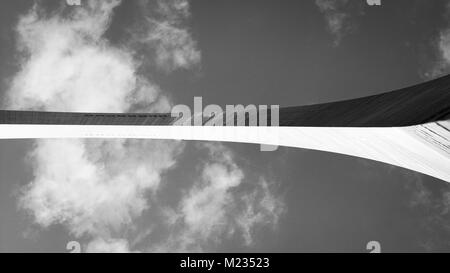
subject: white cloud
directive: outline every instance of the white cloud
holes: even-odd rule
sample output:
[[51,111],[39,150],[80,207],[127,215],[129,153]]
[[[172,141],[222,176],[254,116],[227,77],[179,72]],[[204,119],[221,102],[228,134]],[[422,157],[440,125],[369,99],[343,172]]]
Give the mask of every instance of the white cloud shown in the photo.
[[84,111],[123,112],[132,108],[135,102],[132,98],[139,97],[139,103],[147,105],[146,109],[141,110],[153,111],[152,106],[167,104],[167,98],[159,96],[159,88],[136,73],[138,65],[133,59],[130,51],[113,47],[102,37],[108,26],[113,8],[118,5],[118,1],[103,2],[89,1],[88,9],[77,9],[69,19],[59,16],[45,18],[39,17],[38,6],[21,18],[17,28],[21,51],[24,56],[24,61],[22,69],[14,79],[9,95],[9,105],[15,108],[30,109],[28,108],[62,111]]
[[109,239],[97,238],[89,243],[86,248],[86,252],[91,253],[125,253],[130,252],[128,241],[123,239]]
[[[436,78],[450,73],[450,24],[447,23],[446,27],[440,30],[438,36],[434,38],[432,43],[433,51],[434,58],[431,64],[428,68],[426,72],[423,74],[424,78]],[[447,3],[443,10],[443,15],[446,20],[450,23],[450,3]]]
[[37,223],[43,226],[48,226],[55,223],[65,224],[73,234],[79,237],[85,234],[109,238],[114,231],[118,231],[132,224],[134,218],[140,215],[148,206],[147,193],[155,193],[161,180],[161,174],[175,164],[175,157],[182,147],[172,142],[128,140],[117,140],[113,141],[101,140],[96,141],[74,140],[42,140],[37,142],[36,147],[30,156],[35,165],[34,170],[35,180],[27,187],[21,202],[22,207],[30,210],[33,214]]
[[[67,18],[61,15],[43,16],[37,5],[19,20],[17,29],[23,61],[21,70],[14,79],[9,94],[9,107],[23,109],[40,109],[58,111],[87,111],[110,112],[143,111],[168,111],[170,102],[160,91],[158,86],[137,73],[138,67],[132,56],[132,49],[113,47],[103,36],[109,25],[114,7],[119,5],[120,1],[89,1],[84,8],[73,10]],[[59,223],[66,225],[71,233],[78,237],[87,235],[97,239],[89,246],[97,251],[111,242],[111,247],[119,250],[117,241],[112,241],[113,233],[133,225],[133,220],[148,208],[147,194],[155,191],[161,181],[161,175],[175,164],[176,158],[183,146],[180,142],[127,140],[38,140],[30,156],[34,171],[34,180],[25,188],[20,205],[32,213],[36,222],[43,226]]]
[[183,240],[183,245],[188,246],[194,244],[199,245],[196,240],[217,240],[217,237],[223,233],[230,222],[227,217],[228,208],[233,205],[234,198],[231,191],[242,183],[244,176],[243,172],[235,163],[232,158],[231,152],[222,146],[217,146],[207,145],[211,158],[203,167],[201,178],[184,198],[181,202],[181,211],[182,218],[187,228],[184,229]]
[[408,205],[413,209],[415,214],[417,214],[420,226],[419,227],[422,234],[417,243],[427,252],[433,252],[440,251],[448,248],[448,242],[441,239],[450,236],[450,187],[445,183],[438,185],[431,181],[433,183],[426,183],[422,175],[404,170],[400,170],[405,179],[401,179],[408,182],[404,184],[406,191],[409,195]]
[[[90,239],[85,249],[91,252],[127,252],[152,232],[137,231],[140,235],[129,243],[127,234],[137,228],[135,221],[146,211],[158,211],[157,196],[164,174],[175,166],[184,146],[182,142],[168,141],[119,140],[93,140],[74,139],[70,140],[37,140],[28,160],[32,163],[34,178],[23,190],[19,205],[30,213],[36,223],[44,227],[56,224],[63,224],[74,237]],[[120,1],[91,1],[83,2],[83,7],[60,13],[48,13],[36,6],[19,19],[17,30],[21,60],[21,68],[12,81],[8,96],[8,107],[19,109],[36,109],[56,111],[94,111],[98,112],[157,111],[169,111],[170,102],[157,85],[139,72],[141,63],[135,61],[136,49],[132,46],[114,46],[104,36],[111,22],[114,8],[120,5]],[[209,160],[205,164],[199,179],[181,200],[176,209],[167,209],[164,221],[154,225],[166,225],[171,239],[162,246],[148,246],[149,250],[201,250],[206,248],[210,242],[223,240],[224,236],[240,231],[243,235],[247,244],[251,244],[253,227],[258,224],[274,224],[282,211],[282,204],[269,190],[269,185],[263,178],[261,183],[255,183],[249,191],[238,194],[233,191],[243,184],[244,172],[234,161],[231,153],[225,146],[208,144]],[[152,48],[158,58],[151,61],[167,71],[192,67],[200,61],[200,54],[193,39],[182,23],[190,14],[187,0],[157,1],[157,16],[145,18],[147,23],[145,44]],[[242,213],[236,210],[235,204],[240,204]]]
[[348,4],[349,0],[314,0],[319,9],[324,15],[327,25],[328,30],[334,37],[334,44],[335,46],[339,45],[343,37],[350,32],[352,27],[349,20],[349,15],[344,8]]
[[271,188],[273,186],[263,178],[261,178],[253,192],[251,192],[241,197],[244,204],[242,212],[237,217],[237,224],[242,230],[246,245],[250,245],[253,244],[253,232],[255,228],[265,226],[276,228],[278,224],[279,218],[286,210],[284,203],[279,196],[274,195]]
[[440,32],[439,36],[435,45],[435,48],[437,48],[437,59],[433,64],[429,72],[426,72],[424,76],[427,78],[434,78],[448,74],[450,71],[450,29],[445,29]]
[[286,210],[279,196],[275,196],[270,189],[271,185],[263,179],[254,183],[248,181],[244,182],[245,175],[243,170],[236,163],[232,152],[224,146],[219,144],[207,144],[202,146],[207,149],[209,154],[209,159],[203,166],[200,178],[183,198],[177,211],[171,211],[171,220],[168,225],[172,228],[179,228],[178,232],[174,232],[163,246],[155,247],[159,251],[203,251],[206,247],[221,241],[221,238],[228,237],[236,234],[243,237],[247,247],[253,243],[253,229],[258,225],[263,226],[276,227],[279,217]]
[[186,69],[191,68],[200,63],[201,57],[201,53],[197,47],[197,43],[193,38],[189,30],[184,23],[190,16],[189,7],[189,2],[185,0],[158,0],[155,5],[150,1],[144,1],[142,7],[146,12],[145,18],[146,22],[140,31],[133,37],[140,43],[142,43],[154,51],[154,59],[156,67],[168,72],[181,68]]

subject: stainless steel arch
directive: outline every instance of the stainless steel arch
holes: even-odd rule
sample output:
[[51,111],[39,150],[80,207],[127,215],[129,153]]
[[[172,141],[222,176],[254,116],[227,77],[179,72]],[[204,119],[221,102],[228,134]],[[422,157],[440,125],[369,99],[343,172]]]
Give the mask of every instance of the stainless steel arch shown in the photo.
[[242,142],[294,147],[327,151],[371,159],[410,169],[450,182],[450,75],[432,81],[390,92],[367,97],[344,101],[313,105],[281,108],[279,114],[279,127],[270,127],[256,126],[252,127],[200,126],[172,126],[177,119],[166,113],[155,114],[137,113],[74,113],[4,110],[0,110],[0,139],[29,138],[126,138],[173,139]]

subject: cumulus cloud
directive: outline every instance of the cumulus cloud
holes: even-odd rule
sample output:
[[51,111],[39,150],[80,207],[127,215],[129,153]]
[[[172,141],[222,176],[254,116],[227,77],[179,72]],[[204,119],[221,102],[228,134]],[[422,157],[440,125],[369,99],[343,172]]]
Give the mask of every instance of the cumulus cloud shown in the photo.
[[69,18],[57,15],[49,18],[44,16],[38,6],[20,19],[17,29],[19,44],[23,58],[23,68],[14,79],[9,95],[9,105],[17,109],[42,109],[58,111],[82,111],[123,112],[133,108],[137,98],[139,103],[146,105],[146,109],[138,109],[150,111],[168,107],[167,97],[159,96],[160,92],[158,87],[136,73],[139,64],[133,60],[131,51],[111,46],[102,36],[107,29],[112,15],[113,8],[118,5],[120,1],[89,1],[86,9],[75,9]]
[[148,208],[147,194],[156,192],[161,180],[161,174],[175,164],[175,157],[182,147],[171,142],[128,140],[97,140],[93,141],[79,140],[40,140],[30,155],[30,159],[34,164],[34,181],[25,188],[25,193],[21,200],[21,206],[33,212],[36,222],[45,227],[55,223],[65,224],[74,235],[78,237],[85,235],[98,236],[108,238],[125,227],[132,225],[134,218]]
[[320,11],[324,15],[327,25],[328,30],[334,37],[334,45],[337,46],[339,45],[343,37],[349,33],[352,29],[351,23],[349,19],[350,15],[346,10],[347,5],[349,1],[347,0],[315,0],[315,2]]
[[[184,147],[182,142],[170,141],[65,139],[61,140],[37,140],[28,158],[32,165],[34,178],[23,190],[19,206],[28,211],[36,223],[45,228],[55,224],[63,224],[77,239],[88,238],[85,251],[96,252],[128,252],[152,231],[143,232],[130,243],[127,233],[137,228],[135,221],[147,211],[158,211],[157,195],[165,174],[175,167]],[[9,108],[60,111],[127,112],[133,111],[158,112],[170,110],[171,102],[158,85],[141,72],[142,61],[135,61],[139,50],[133,42],[127,45],[114,45],[104,36],[111,23],[114,10],[121,4],[119,0],[99,1],[91,0],[74,9],[49,12],[36,5],[20,19],[16,28],[21,68],[12,80],[7,99]],[[223,236],[241,231],[247,244],[251,244],[253,228],[259,224],[275,224],[282,211],[282,204],[269,189],[270,185],[263,177],[250,191],[241,192],[237,189],[243,184],[244,172],[234,161],[231,151],[221,145],[206,145],[210,158],[202,168],[200,178],[182,197],[177,208],[163,208],[165,220],[158,224],[170,231],[168,244],[144,247],[150,250],[203,250],[208,242],[221,240]],[[183,22],[190,15],[188,2],[183,0],[157,1],[154,6],[144,1],[145,7],[154,7],[145,19],[145,36],[141,36],[142,29],[138,29],[138,43],[146,43],[156,57],[148,60],[166,71],[189,68],[200,62],[200,53]],[[241,214],[233,204],[240,204]]]
[[[119,5],[120,1],[87,1],[83,8],[71,10],[67,17],[60,14],[50,16],[37,6],[20,18],[17,29],[20,52],[22,56],[22,68],[13,80],[8,98],[10,108],[23,109],[37,109],[57,111],[93,111],[102,112],[153,111],[165,111],[169,109],[170,102],[161,92],[158,86],[137,72],[140,65],[134,60],[132,49],[114,47],[103,37],[112,17],[113,9]],[[146,195],[156,190],[161,180],[161,175],[175,164],[177,154],[181,152],[183,146],[180,142],[127,140],[38,140],[29,158],[33,165],[35,179],[25,188],[20,205],[31,212],[37,223],[45,227],[55,223],[65,224],[71,233],[78,237],[86,235],[96,238],[87,248],[97,251],[111,243],[111,249],[126,250],[112,236],[123,228],[132,226],[133,219],[141,214],[148,206]]]

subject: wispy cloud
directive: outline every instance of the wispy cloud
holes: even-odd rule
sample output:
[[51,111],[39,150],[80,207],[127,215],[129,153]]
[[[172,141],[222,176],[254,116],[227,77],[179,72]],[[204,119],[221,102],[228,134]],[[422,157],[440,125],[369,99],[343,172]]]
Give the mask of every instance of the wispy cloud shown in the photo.
[[[441,185],[434,185],[426,184],[417,174],[408,176],[409,183],[407,188],[411,194],[410,205],[417,210],[422,211],[424,216],[422,223],[426,236],[421,243],[423,248],[428,251],[437,251],[448,248],[450,244],[447,240],[442,239],[450,237],[450,188],[447,184]],[[450,73],[450,3],[446,3],[443,7],[441,16],[447,21],[447,26],[439,30],[437,36],[433,38],[431,44],[432,51],[431,65],[428,65],[422,76],[427,79],[431,79],[446,75]]]
[[175,232],[171,233],[168,240],[162,245],[156,246],[154,250],[175,251],[202,251],[209,245],[220,242],[221,238],[238,234],[244,239],[246,245],[251,245],[254,236],[253,231],[258,226],[275,227],[281,214],[285,213],[285,207],[279,196],[275,195],[272,190],[273,184],[269,183],[262,178],[258,181],[244,182],[245,175],[243,170],[236,164],[232,152],[222,145],[204,144],[203,148],[207,149],[209,156],[207,162],[203,165],[200,177],[186,195],[181,200],[178,208],[170,213],[172,220],[169,225]]
[[107,253],[125,253],[132,252],[130,249],[129,243],[127,240],[123,239],[109,239],[101,238],[99,237],[89,243],[86,248],[86,252],[93,253],[98,253],[102,252]]
[[333,42],[334,46],[338,46],[344,37],[352,31],[353,27],[352,22],[350,19],[350,15],[348,12],[348,0],[315,0],[316,5],[323,14],[325,18],[328,30],[332,34],[334,38]]
[[412,174],[409,172],[405,172],[404,176],[408,178],[406,181],[405,188],[410,195],[408,204],[420,217],[420,228],[423,235],[417,242],[425,251],[433,252],[447,249],[450,245],[447,239],[450,235],[450,189],[446,183],[442,185],[430,184],[425,182],[420,174]]
[[[450,23],[449,23],[447,27],[439,31],[439,35],[435,38],[432,44],[433,49],[435,58],[432,64],[430,69],[424,73],[425,78],[435,78],[450,73]],[[447,4],[445,8],[446,8],[444,15],[447,19],[450,22],[450,4]]]
[[155,66],[167,72],[171,72],[179,68],[187,69],[191,68],[199,64],[201,59],[201,53],[198,49],[196,40],[192,36],[185,22],[191,15],[189,9],[189,2],[182,0],[159,0],[157,1],[142,1],[141,5],[144,15],[145,24],[141,25],[139,31],[134,32],[134,41],[145,45],[145,52],[147,56],[153,56]]
[[[26,14],[21,17],[17,26],[18,46],[21,68],[12,81],[8,96],[8,107],[18,109],[32,109],[62,111],[87,111],[110,112],[147,111],[169,111],[171,102],[149,75],[142,75],[140,67],[145,64],[135,59],[143,43],[146,48],[144,61],[167,72],[194,67],[200,62],[201,55],[184,22],[189,16],[189,2],[182,0],[143,2],[147,14],[140,29],[136,30],[135,41],[125,45],[115,45],[105,38],[105,32],[109,29],[115,7],[119,7],[121,2],[117,0],[103,1],[91,0],[83,3],[82,7],[50,13],[36,5]],[[140,235],[131,239],[126,235],[137,228],[135,222],[145,211],[160,211],[156,199],[164,174],[176,167],[177,160],[184,149],[184,143],[172,141],[113,140],[37,140],[28,158],[33,167],[34,178],[23,190],[19,206],[28,211],[36,223],[45,228],[55,224],[63,224],[75,238],[88,238],[86,250],[96,252],[116,252],[135,251],[134,246],[152,232],[150,227],[136,232]],[[164,245],[148,245],[143,250],[163,250],[178,251],[182,249],[197,250],[207,249],[208,242],[223,240],[226,236],[240,230],[247,244],[251,244],[253,228],[259,224],[275,224],[283,209],[282,202],[272,193],[271,186],[264,178],[254,183],[252,190],[238,194],[232,192],[244,183],[244,172],[234,161],[231,151],[221,145],[207,145],[209,157],[197,182],[181,199],[176,208],[165,208],[164,221],[155,223],[173,231],[168,235],[171,239]],[[233,204],[240,204],[242,213],[238,213]]]

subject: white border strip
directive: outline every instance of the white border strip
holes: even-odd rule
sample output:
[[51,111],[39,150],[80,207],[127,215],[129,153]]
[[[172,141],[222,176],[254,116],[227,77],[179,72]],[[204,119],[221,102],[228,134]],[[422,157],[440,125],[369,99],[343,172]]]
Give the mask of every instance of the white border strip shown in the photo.
[[229,127],[223,126],[219,127],[205,126],[128,126],[106,125],[31,125],[1,124],[0,129],[0,139],[27,139],[50,138],[122,138],[145,139],[165,139],[233,142],[275,145],[325,151],[370,159],[413,170],[450,182],[450,158],[447,153],[440,151],[425,141],[416,132],[416,127],[369,128],[327,127]]

